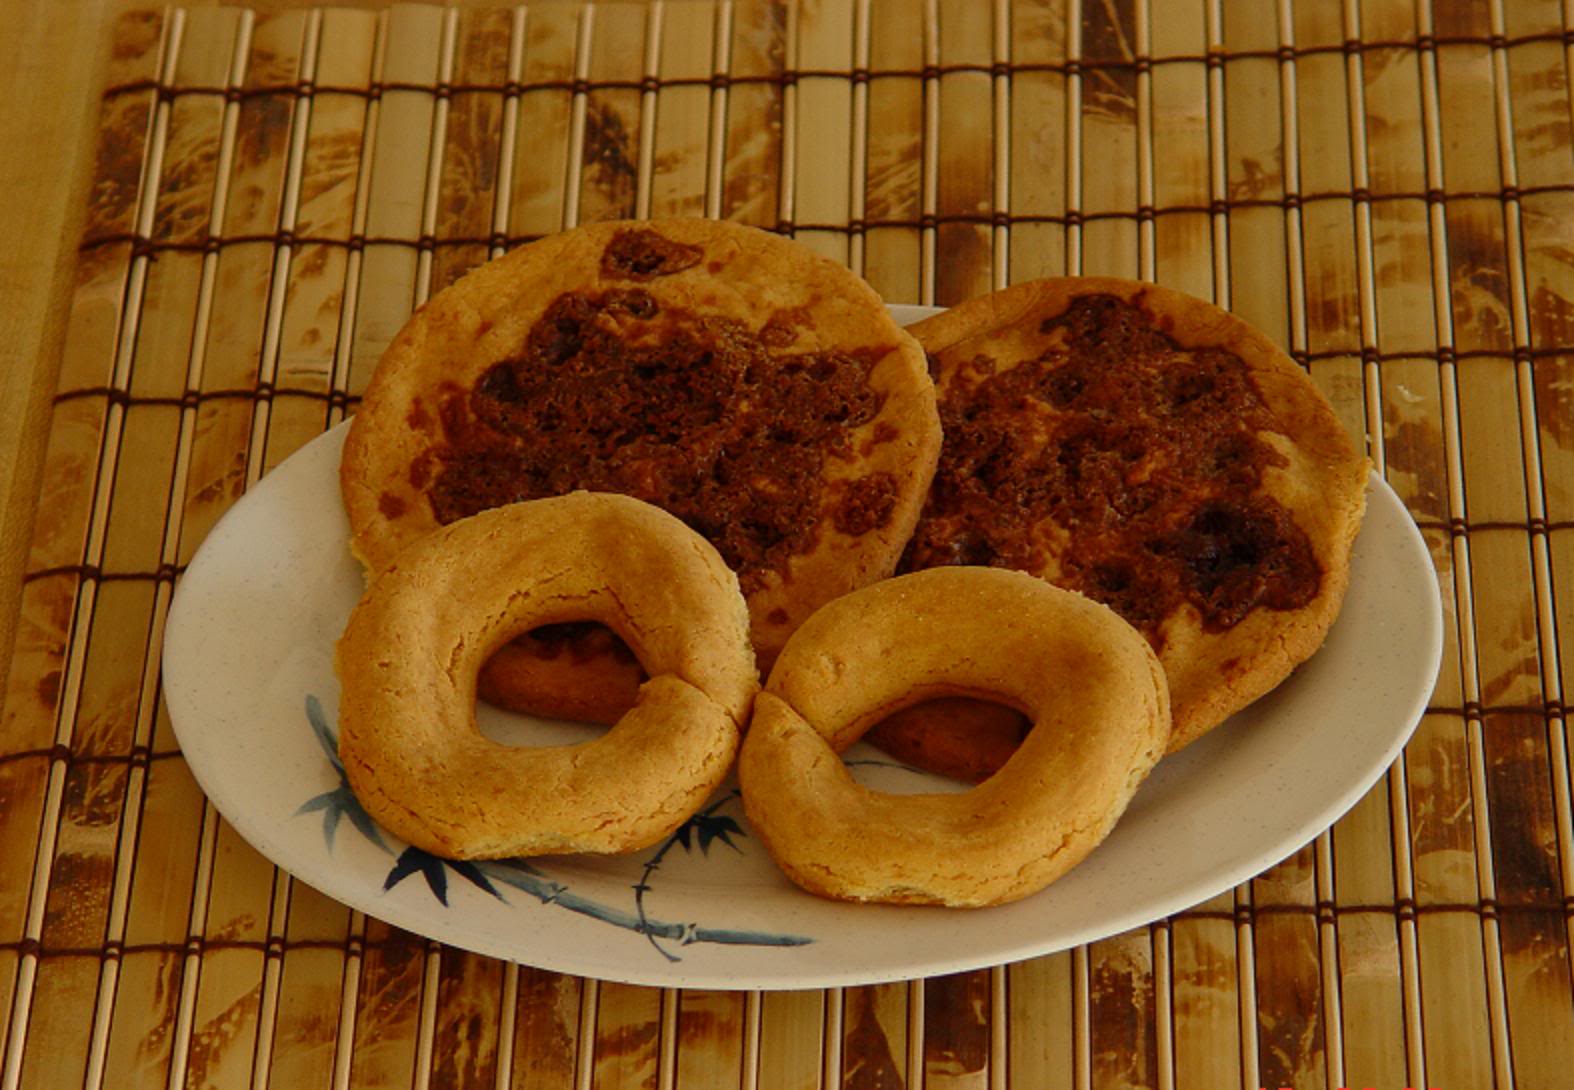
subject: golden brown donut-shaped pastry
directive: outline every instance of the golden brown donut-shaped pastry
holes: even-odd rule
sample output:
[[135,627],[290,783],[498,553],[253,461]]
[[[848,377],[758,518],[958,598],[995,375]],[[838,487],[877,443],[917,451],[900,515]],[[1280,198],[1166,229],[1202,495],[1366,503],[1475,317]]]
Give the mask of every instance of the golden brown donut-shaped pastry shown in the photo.
[[[811,892],[846,900],[975,907],[1015,900],[1040,889],[1079,862],[1104,838],[1166,746],[1170,727],[1168,697],[1158,660],[1138,633],[1106,607],[1025,574],[998,569],[955,567],[900,576],[842,597],[819,610],[791,637],[759,698],[740,756],[739,775],[747,817],[789,878]],[[838,755],[874,723],[896,709],[933,697],[966,696],[1004,699],[1036,723],[1019,749],[995,776],[963,794],[898,795],[876,792],[856,784]]]
[[[376,821],[411,844],[450,858],[491,858],[565,852],[624,852],[651,845],[669,834],[702,804],[729,771],[759,681],[749,643],[747,610],[733,574],[710,545],[668,513],[629,497],[581,492],[489,510],[451,524],[412,545],[375,579],[352,614],[335,656],[340,684],[340,754],[352,789]],[[491,651],[520,631],[542,624],[588,620],[603,622],[626,641],[650,673],[634,706],[602,737],[576,746],[508,747],[483,737],[475,722],[476,674]]]

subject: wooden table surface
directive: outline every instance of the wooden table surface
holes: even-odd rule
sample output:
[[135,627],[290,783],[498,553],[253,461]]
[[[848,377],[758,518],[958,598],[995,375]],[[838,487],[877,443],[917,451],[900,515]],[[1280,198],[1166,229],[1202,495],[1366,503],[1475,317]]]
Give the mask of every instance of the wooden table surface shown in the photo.
[[34,5],[21,0],[8,0],[3,10],[8,26],[16,29],[1,45],[8,100],[16,104],[0,121],[11,147],[55,146],[50,155],[8,156],[0,167],[8,199],[0,209],[0,294],[0,348],[4,388],[0,396],[0,615],[0,651],[9,651],[48,418],[47,407],[55,372],[90,160],[92,125],[97,113],[96,74],[108,34],[75,32],[83,26],[104,28],[107,4]]
[[[0,651],[9,665],[0,708],[0,1087],[943,1087],[1390,1088],[1567,1087],[1574,1071],[1574,825],[1562,684],[1574,667],[1559,641],[1574,621],[1574,113],[1570,19],[1560,0],[781,0],[545,1],[522,5],[181,8],[4,0],[4,203],[0,205]],[[263,860],[204,799],[185,767],[158,694],[159,637],[174,581],[212,523],[253,481],[352,408],[372,363],[415,302],[504,247],[593,218],[714,214],[784,231],[861,272],[889,301],[948,304],[1012,282],[1073,272],[1151,279],[1230,305],[1302,362],[1416,519],[1435,561],[1446,621],[1444,668],[1415,738],[1377,786],[1327,833],[1255,879],[1176,916],[1069,951],[942,978],[805,992],[654,989],[578,979],[446,948],[340,906]]]

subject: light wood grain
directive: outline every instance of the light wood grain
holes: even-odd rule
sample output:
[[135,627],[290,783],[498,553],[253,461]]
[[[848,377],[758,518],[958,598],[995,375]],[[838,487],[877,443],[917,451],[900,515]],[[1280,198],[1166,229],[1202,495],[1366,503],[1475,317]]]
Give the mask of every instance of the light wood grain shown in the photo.
[[59,353],[74,274],[74,242],[84,222],[88,175],[95,154],[91,137],[100,107],[95,94],[109,53],[110,37],[103,33],[81,34],[82,26],[105,27],[113,6],[105,0],[39,6],[13,0],[2,9],[8,30],[0,50],[0,71],[5,71],[8,108],[4,122],[7,147],[57,147],[61,152],[41,162],[37,156],[6,155],[0,179],[9,198],[0,206],[0,385],[0,654],[9,660],[20,593],[18,583],[30,537],[50,417],[48,406],[59,366]]
[[[923,210],[923,158],[920,140],[923,129],[924,94],[922,81],[908,74],[923,67],[924,42],[922,5],[887,1],[871,5],[868,61],[871,72],[893,73],[871,81],[867,96],[867,149],[862,191],[864,216],[873,225],[865,231],[862,274],[888,302],[918,302],[920,295],[921,233],[916,223]],[[903,221],[899,224],[879,225],[883,221]]]

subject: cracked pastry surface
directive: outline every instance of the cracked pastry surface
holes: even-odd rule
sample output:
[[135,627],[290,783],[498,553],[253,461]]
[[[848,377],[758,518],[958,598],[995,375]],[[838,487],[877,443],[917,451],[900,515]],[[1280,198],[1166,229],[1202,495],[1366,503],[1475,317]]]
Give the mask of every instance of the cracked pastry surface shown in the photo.
[[[852,593],[823,607],[793,635],[760,695],[739,757],[739,780],[749,821],[787,876],[810,892],[846,900],[976,907],[1012,901],[1040,889],[1082,860],[1107,834],[1164,750],[1170,727],[1167,692],[1159,662],[1139,634],[1105,606],[1022,573],[980,567],[949,567],[896,577]],[[937,696],[995,696],[1025,711],[1037,725],[1006,764],[983,784],[961,794],[893,795],[857,785],[838,755],[891,711]]]
[[[351,788],[375,820],[413,845],[449,858],[491,858],[561,852],[622,852],[653,844],[669,834],[703,803],[730,770],[758,683],[745,606],[734,574],[710,545],[670,514],[629,497],[581,492],[492,509],[441,528],[409,547],[369,585],[337,646],[335,665],[340,682],[340,754]],[[475,722],[476,675],[492,649],[526,627],[566,620],[598,620],[620,635],[650,673],[634,704],[604,736],[576,746],[510,747],[483,737]]]

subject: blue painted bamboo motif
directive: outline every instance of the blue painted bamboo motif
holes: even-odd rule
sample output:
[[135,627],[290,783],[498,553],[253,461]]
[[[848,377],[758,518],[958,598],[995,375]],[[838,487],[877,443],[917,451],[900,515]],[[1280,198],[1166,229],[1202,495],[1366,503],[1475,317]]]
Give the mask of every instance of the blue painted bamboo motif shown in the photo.
[[[718,812],[739,799],[734,790],[690,818],[653,851],[633,888],[634,911],[627,911],[581,896],[524,858],[477,862],[444,859],[410,845],[399,852],[381,887],[386,891],[418,873],[436,900],[447,908],[450,872],[507,904],[498,884],[516,889],[550,905],[646,936],[652,948],[671,962],[682,959],[662,945],[662,941],[684,946],[696,943],[790,947],[813,943],[810,937],[705,926],[697,923],[655,920],[646,915],[644,898],[663,859],[675,846],[691,852],[696,845],[703,856],[717,842],[741,852],[733,838],[749,835],[735,819]],[[331,856],[340,822],[345,819],[368,840],[391,856],[396,852],[349,787],[338,751],[337,737],[318,698],[313,693],[305,699],[306,718],[340,781],[336,787],[302,802],[295,814],[321,813],[325,847]]]

